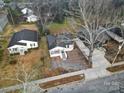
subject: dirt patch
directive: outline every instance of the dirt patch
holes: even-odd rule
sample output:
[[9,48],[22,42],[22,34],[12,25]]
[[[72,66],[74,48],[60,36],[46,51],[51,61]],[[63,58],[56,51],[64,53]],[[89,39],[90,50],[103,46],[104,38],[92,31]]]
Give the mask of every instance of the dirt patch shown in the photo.
[[116,72],[124,70],[124,65],[117,65],[119,66],[108,67],[107,70],[111,72]]
[[75,76],[68,77],[56,80],[47,82],[39,85],[40,87],[45,89],[53,87],[64,84],[70,83],[76,81],[78,81],[86,78],[85,77],[83,74],[83,76],[79,75],[75,75]]
[[[113,40],[112,40],[108,42],[105,47],[106,51],[105,56],[107,60],[111,63],[112,63],[118,51],[119,45],[119,43]],[[124,61],[124,46],[118,55],[116,61],[115,59],[115,63],[119,62]]]

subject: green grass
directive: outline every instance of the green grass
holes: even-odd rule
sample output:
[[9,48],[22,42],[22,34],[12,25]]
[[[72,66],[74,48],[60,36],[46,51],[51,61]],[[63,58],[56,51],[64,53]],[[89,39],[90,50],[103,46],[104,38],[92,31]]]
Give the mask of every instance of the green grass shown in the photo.
[[54,33],[61,31],[63,29],[69,28],[69,25],[66,19],[63,23],[52,23],[48,25],[48,27],[50,31],[51,34]]
[[50,28],[53,29],[60,29],[64,27],[67,27],[68,25],[67,21],[62,22],[64,23],[53,23],[47,26]]
[[[50,66],[50,59],[48,49],[46,37],[42,37],[41,40],[40,44],[40,48],[43,49],[43,58],[41,58],[41,61],[45,61],[43,62],[45,63],[44,66],[49,68]],[[43,59],[44,60],[42,60],[42,59]]]

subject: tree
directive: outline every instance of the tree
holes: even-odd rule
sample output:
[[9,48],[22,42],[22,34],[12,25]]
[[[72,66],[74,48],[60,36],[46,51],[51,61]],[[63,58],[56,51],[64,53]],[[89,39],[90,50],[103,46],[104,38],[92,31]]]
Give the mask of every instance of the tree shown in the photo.
[[65,12],[68,12],[72,17],[70,19],[70,24],[71,24],[73,29],[78,30],[79,30],[80,27],[81,33],[79,35],[82,39],[83,37],[83,42],[88,46],[90,53],[89,51],[88,61],[89,59],[89,64],[92,65],[92,58],[94,50],[97,47],[99,40],[102,42],[101,37],[104,33],[105,32],[116,26],[120,26],[121,22],[123,18],[121,15],[121,14],[124,10],[123,6],[119,8],[115,8],[112,4],[112,0],[75,0],[77,1],[77,5],[74,4],[73,1],[70,1],[70,10]]
[[55,22],[61,23],[64,22],[65,16],[65,12],[64,14],[63,9],[67,9],[68,7],[68,2],[65,1],[67,0],[60,1],[62,0],[38,0],[34,2],[33,0],[33,2],[32,6],[33,4],[33,9],[35,13],[38,17],[39,19],[38,23],[39,25],[37,26],[41,28],[41,32],[42,32],[44,33],[47,28],[47,25],[52,23]]
[[33,0],[33,6],[32,7],[34,11],[34,12],[38,17],[39,18],[38,25],[40,27],[41,31],[39,32],[44,33],[45,33],[46,28],[47,30],[47,25],[52,22],[53,22],[54,17],[55,19],[56,14],[56,10],[57,0],[38,0],[34,2]]
[[21,91],[24,93],[32,93],[33,90],[30,89],[31,86],[34,86],[32,82],[31,84],[30,81],[34,79],[35,77],[36,79],[39,74],[39,70],[38,72],[37,67],[35,68],[31,68],[33,69],[29,71],[27,67],[21,62],[18,60],[18,64],[16,66],[15,73],[12,73],[15,75],[11,77],[12,76],[8,76],[4,77],[0,76],[0,80],[5,80],[16,81],[22,84],[22,87],[19,88],[23,90]]

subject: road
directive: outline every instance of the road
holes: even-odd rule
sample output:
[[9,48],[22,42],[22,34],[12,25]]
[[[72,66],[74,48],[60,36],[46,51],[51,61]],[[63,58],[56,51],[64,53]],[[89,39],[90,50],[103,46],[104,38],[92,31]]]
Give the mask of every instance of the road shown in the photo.
[[124,93],[124,72],[122,73],[118,73],[118,74],[107,77],[101,78],[94,80],[84,82],[84,81],[77,82],[73,83],[60,86],[59,86],[55,88],[48,89],[48,92],[46,93]]

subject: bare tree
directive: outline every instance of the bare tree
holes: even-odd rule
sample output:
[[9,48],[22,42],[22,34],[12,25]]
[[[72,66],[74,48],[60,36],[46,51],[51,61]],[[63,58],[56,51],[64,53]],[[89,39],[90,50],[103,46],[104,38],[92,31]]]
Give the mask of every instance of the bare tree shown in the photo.
[[12,74],[15,76],[9,77],[10,76],[4,77],[2,77],[1,75],[0,80],[5,80],[16,81],[20,83],[21,85],[22,83],[22,87],[19,88],[23,90],[21,91],[24,93],[32,93],[31,90],[30,88],[29,90],[30,86],[33,86],[33,82],[31,85],[30,81],[37,77],[39,73],[36,68],[31,68],[33,69],[29,71],[27,67],[21,62],[17,62],[19,63],[16,65],[15,73]]
[[89,64],[92,65],[92,60],[93,52],[96,47],[97,46],[99,41],[103,42],[103,38],[101,37],[102,35],[105,39],[104,31],[105,32],[116,26],[119,26],[121,23],[122,18],[123,20],[123,16],[121,16],[121,12],[122,13],[124,9],[123,7],[115,8],[112,3],[112,0],[75,0],[78,2],[77,5],[74,6],[73,0],[69,3],[70,5],[70,11],[68,11],[64,10],[67,12],[71,15],[70,21],[70,25],[71,23],[73,29],[78,30],[79,30],[80,27],[81,33],[78,35],[83,38],[83,42],[87,45],[90,51],[88,58],[89,60]]
[[39,19],[39,23],[42,28],[43,33],[45,30],[46,28],[47,30],[47,25],[50,23],[52,23],[57,13],[56,9],[57,11],[57,4],[58,0],[36,0],[38,1],[33,1],[33,9],[35,13],[38,17]]

